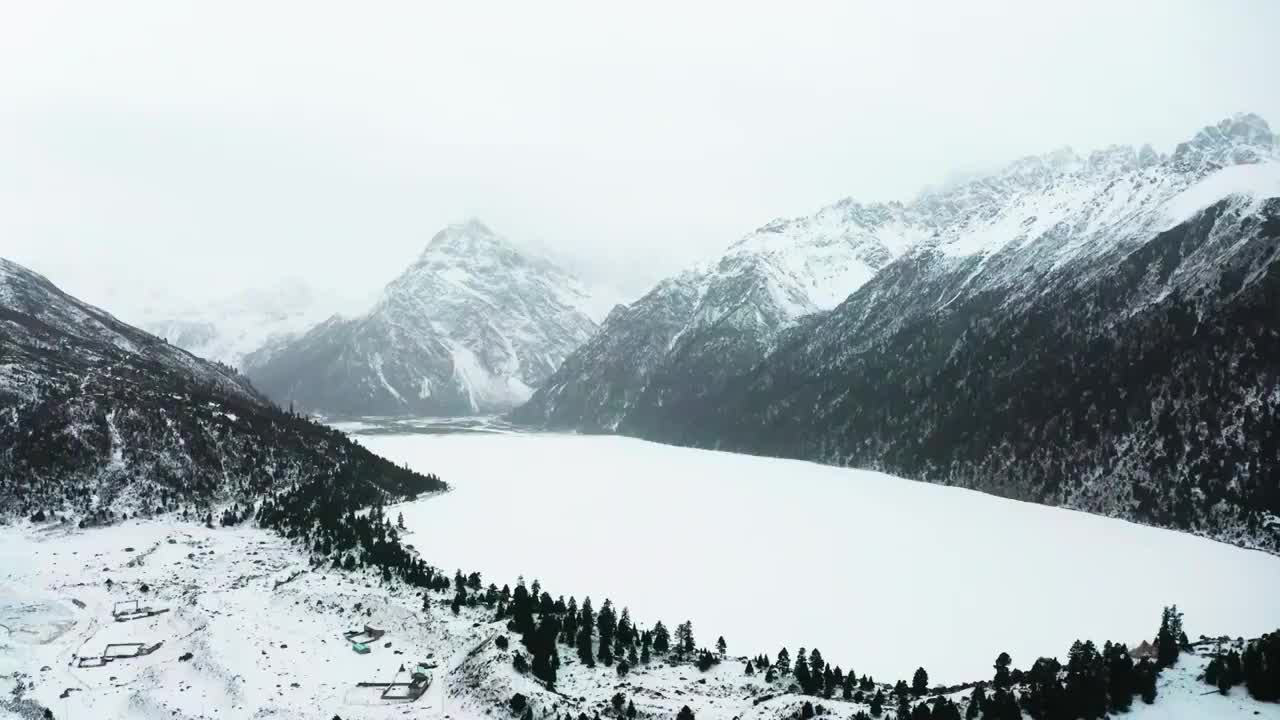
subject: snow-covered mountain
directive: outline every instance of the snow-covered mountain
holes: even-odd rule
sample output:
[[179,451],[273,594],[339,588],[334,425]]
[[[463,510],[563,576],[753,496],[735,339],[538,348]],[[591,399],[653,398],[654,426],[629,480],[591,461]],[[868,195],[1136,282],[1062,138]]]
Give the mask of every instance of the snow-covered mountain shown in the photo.
[[1280,166],[1274,134],[1257,115],[1238,115],[1202,130],[1166,155],[1149,148],[1113,147],[1083,156],[1066,149],[1018,161],[991,175],[925,193],[908,203],[862,204],[845,200],[806,218],[770,223],[731,248],[718,264],[669,279],[632,306],[616,313],[513,417],[518,421],[632,434],[665,441],[878,467],[900,474],[1189,529],[1241,542],[1276,546],[1280,537],[1265,528],[1280,512],[1274,441],[1257,429],[1280,418],[1277,240],[1280,230]]
[[41,512],[92,521],[179,508],[202,513],[215,504],[243,503],[285,486],[329,483],[345,472],[358,472],[374,482],[344,489],[367,502],[436,488],[438,484],[382,461],[338,432],[276,409],[230,366],[204,360],[66,294],[42,276],[0,258],[0,518]]
[[291,280],[274,288],[249,291],[212,303],[177,309],[166,303],[151,303],[133,318],[143,329],[201,357],[242,368],[245,356],[270,345],[277,345],[302,333],[329,317],[335,309],[305,283],[299,280]]
[[378,415],[401,414],[454,415],[505,410],[521,402],[597,329],[589,313],[593,298],[574,277],[544,259],[524,252],[476,220],[445,228],[432,239],[417,261],[387,286],[372,310],[356,318],[333,317],[298,338],[246,356],[245,367],[256,386],[278,401],[308,410],[340,415]]

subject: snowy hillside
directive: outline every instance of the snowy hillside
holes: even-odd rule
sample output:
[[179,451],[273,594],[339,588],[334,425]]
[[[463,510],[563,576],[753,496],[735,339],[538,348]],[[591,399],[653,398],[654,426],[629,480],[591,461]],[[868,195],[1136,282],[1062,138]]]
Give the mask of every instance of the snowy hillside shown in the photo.
[[[661,441],[880,468],[902,475],[1190,530],[1240,543],[1280,548],[1280,510],[1273,440],[1258,432],[1280,417],[1275,287],[1280,280],[1280,161],[1275,137],[1261,117],[1240,114],[1204,129],[1166,155],[1149,148],[1113,147],[1083,156],[1066,149],[1018,161],[992,174],[922,194],[910,202],[864,205],[846,200],[802,220],[774,222],[731,248],[712,275],[698,269],[673,278],[610,319],[512,418],[528,424],[629,434]],[[815,253],[831,246],[871,259],[859,266]],[[1232,428],[1222,443],[1204,443],[1204,428]],[[1239,468],[1232,478],[1214,468]]]
[[594,306],[591,296],[576,279],[548,262],[525,253],[475,220],[438,232],[415,263],[386,287],[378,303],[366,314],[350,318],[333,317],[298,338],[248,356],[244,362],[256,386],[281,403],[334,415],[378,415],[401,414],[453,415],[504,410],[524,401],[564,358],[596,331],[596,324],[587,314]]
[[[894,717],[893,676],[870,677],[856,665],[866,684],[855,683],[849,700],[838,687],[831,698],[800,694],[793,675],[745,671],[746,657],[779,650],[746,646],[730,636],[727,654],[703,672],[689,659],[655,650],[647,661],[638,656],[623,675],[618,662],[585,666],[570,647],[562,645],[554,692],[532,675],[515,670],[515,655],[526,655],[518,637],[485,601],[451,611],[452,590],[426,592],[380,579],[374,570],[331,570],[276,534],[246,527],[212,529],[157,519],[86,530],[26,522],[0,527],[0,718],[99,718],[126,720],[242,718],[378,720],[403,717],[512,718],[512,699],[521,694],[536,718],[589,717],[671,720],[686,705],[702,720],[794,720],[807,704],[822,716],[848,718],[873,711],[875,694],[885,696],[883,718]],[[1154,706],[1134,697],[1131,713],[1136,718],[1280,718],[1280,704],[1255,702],[1238,686],[1222,697],[1200,681],[1206,658],[1184,653],[1178,664],[1160,674]],[[381,699],[384,683],[405,681],[420,664],[431,684],[414,702]],[[972,691],[932,686],[933,690],[911,704],[953,700],[963,713]],[[370,626],[386,633],[358,654],[344,634]],[[94,666],[105,652],[134,653],[128,642],[157,647],[149,654]],[[112,612],[134,602],[160,614],[116,622]],[[830,663],[873,659],[867,651],[848,659],[828,652]],[[516,585],[510,578],[485,576],[477,582]],[[636,614],[637,628],[650,629],[654,619]],[[695,624],[698,641],[709,646],[713,641]],[[989,680],[990,666],[968,680]],[[1018,667],[1029,667],[1031,658],[1014,658]],[[406,541],[422,543],[425,538],[409,532]]]
[[[279,410],[262,397],[234,369],[198,358],[59,291],[49,280],[0,258],[0,518],[37,514],[63,516],[90,524],[125,516],[179,510],[201,518],[225,505],[245,504],[288,487],[340,488],[354,503],[439,488],[439,482],[416,476],[376,458],[335,431]],[[362,483],[352,486],[347,473],[359,473]]]
[[334,313],[336,309],[326,302],[302,281],[293,281],[271,289],[242,293],[219,302],[177,310],[168,305],[152,304],[131,318],[142,328],[200,357],[221,362],[242,370],[245,356],[269,346],[275,346],[307,330]]

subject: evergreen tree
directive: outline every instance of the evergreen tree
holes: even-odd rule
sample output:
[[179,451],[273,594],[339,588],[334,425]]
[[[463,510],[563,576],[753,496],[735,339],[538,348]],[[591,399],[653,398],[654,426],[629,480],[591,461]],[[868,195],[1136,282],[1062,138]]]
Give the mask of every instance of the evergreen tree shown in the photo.
[[909,685],[903,680],[898,680],[894,687],[894,695],[900,700],[905,699],[910,693]]
[[971,693],[965,715],[966,720],[975,720],[982,711],[985,700],[985,686],[980,682]]
[[1161,622],[1156,639],[1157,665],[1159,669],[1171,666],[1177,662],[1180,649],[1180,639],[1183,635],[1182,622],[1182,615],[1175,605],[1163,609]]
[[629,700],[627,704],[626,716],[629,720],[633,720],[637,717],[637,712],[634,705],[632,701]]
[[795,662],[793,668],[793,675],[802,692],[807,693],[811,693],[812,689],[812,685],[805,648],[801,647],[797,653]]
[[726,653],[727,649],[727,645],[723,636],[720,636],[717,640],[716,644],[716,648],[719,655],[723,657]]
[[1020,720],[1022,716],[1014,693],[1008,689],[997,689],[988,702],[984,704],[984,720]]
[[695,716],[692,710],[685,704],[679,712],[676,720],[695,720]]
[[961,720],[961,714],[958,706],[948,698],[943,697],[935,706],[932,713],[933,720]]
[[660,620],[655,625],[652,632],[653,640],[652,642],[654,651],[660,654],[666,654],[670,648],[670,636],[668,630]]
[[1011,681],[1009,669],[1012,661],[1007,652],[1001,652],[996,661],[994,667],[996,671],[993,680],[993,687],[997,690],[1003,690],[1008,689],[1011,685]]
[[826,664],[819,650],[815,647],[810,653],[809,660],[810,686],[808,690],[809,694],[822,694],[825,688]]
[[745,675],[750,676],[755,675],[754,664],[751,660],[745,663],[744,671]]
[[885,698],[883,692],[877,691],[869,704],[869,707],[872,717],[878,718],[882,715]]
[[790,655],[785,647],[779,651],[775,665],[779,673],[783,675],[789,674],[791,670],[790,663]]
[[1143,700],[1147,705],[1155,702],[1157,690],[1158,667],[1147,658],[1143,658],[1137,665],[1135,669],[1135,676],[1137,688]]
[[[595,663],[594,654],[592,650],[592,629],[590,624],[583,624],[579,632],[576,643],[578,657],[581,662],[588,667],[594,667]],[[588,602],[584,601],[584,609]]]
[[911,720],[930,720],[932,716],[927,703],[921,702],[916,705],[912,710],[910,716]]
[[698,653],[697,666],[699,670],[705,672],[718,662],[718,659],[709,651],[704,649]]
[[1111,709],[1116,712],[1126,712],[1132,704],[1132,697],[1136,690],[1136,682],[1134,674],[1134,664],[1127,648],[1124,644],[1112,644],[1108,642],[1104,647],[1104,658],[1108,671],[1108,694]]
[[687,620],[678,626],[676,634],[677,648],[677,654],[682,658],[687,654],[693,653],[696,647],[691,620]]
[[1251,696],[1259,701],[1270,702],[1280,700],[1280,630],[1264,635],[1246,644],[1240,662],[1239,675]]
[[911,688],[912,695],[917,698],[921,697],[928,692],[928,675],[923,667],[919,667],[914,673]]
[[1076,641],[1071,647],[1067,669],[1066,688],[1070,707],[1076,716],[1091,720],[1099,719],[1107,712],[1107,680],[1105,666],[1102,658],[1091,641]]
[[635,638],[635,629],[630,616],[629,609],[624,607],[618,622],[617,635],[625,645],[633,645]]
[[909,720],[912,711],[910,703],[906,696],[900,696],[898,698],[895,716],[896,720]]
[[814,716],[814,708],[811,702],[806,700],[803,704],[801,710],[801,716],[802,720],[811,720]]

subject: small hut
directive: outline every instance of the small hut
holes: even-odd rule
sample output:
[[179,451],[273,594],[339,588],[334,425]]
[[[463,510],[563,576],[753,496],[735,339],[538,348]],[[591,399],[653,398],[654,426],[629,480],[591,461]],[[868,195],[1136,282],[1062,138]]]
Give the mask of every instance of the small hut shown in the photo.
[[1139,645],[1130,650],[1130,656],[1135,660],[1149,659],[1150,660],[1156,660],[1158,653],[1156,647],[1147,640],[1143,640]]

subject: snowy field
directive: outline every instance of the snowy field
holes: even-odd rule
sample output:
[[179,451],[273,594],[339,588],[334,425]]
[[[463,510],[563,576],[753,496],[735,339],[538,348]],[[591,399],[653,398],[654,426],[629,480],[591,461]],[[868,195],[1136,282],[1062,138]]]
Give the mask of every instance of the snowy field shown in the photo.
[[723,634],[733,655],[817,646],[829,661],[886,680],[909,677],[918,664],[926,667],[934,683],[987,678],[995,655],[1007,650],[1021,667],[1040,655],[1064,656],[1073,639],[1137,643],[1154,635],[1162,606],[1176,603],[1185,613],[1187,634],[1253,636],[1280,628],[1280,558],[1170,531],[886,476],[801,462],[677,448],[622,437],[462,433],[362,436],[361,443],[397,462],[438,474],[455,488],[451,493],[401,506],[414,545],[443,569],[481,570],[486,582],[511,583],[521,574],[557,594],[590,595],[596,607],[608,596],[644,625],[692,620],[699,644],[710,646]]
[[[700,720],[792,720],[807,697],[786,693],[786,682],[767,684],[762,675],[744,676],[741,659],[730,658],[705,673],[659,656],[620,679],[612,667],[585,668],[563,647],[556,694],[512,670],[515,641],[504,651],[495,640],[508,632],[485,607],[465,608],[457,617],[448,610],[450,592],[433,594],[430,610],[423,610],[421,593],[395,584],[383,585],[373,573],[336,571],[312,566],[307,555],[274,534],[246,527],[213,529],[167,520],[133,520],[114,527],[80,530],[52,525],[0,525],[0,720],[43,717],[45,707],[57,718],[99,718],[117,720],[201,720],[249,718],[375,720],[420,718],[512,720],[506,701],[518,692],[527,696],[538,720],[582,713],[610,718],[609,699],[619,692],[637,707],[637,720],[672,720],[688,704]],[[1150,707],[1137,702],[1129,716],[1140,720],[1241,718],[1280,720],[1280,704],[1258,704],[1237,687],[1223,698],[1197,680],[1207,659],[1186,656],[1161,676],[1158,702]],[[378,688],[358,688],[358,681],[390,681],[401,664],[436,663],[429,691],[414,703],[381,700]],[[78,667],[77,659],[101,654],[109,643],[161,643],[154,653],[94,668]],[[368,624],[388,632],[363,655],[353,653],[341,632]],[[166,613],[123,623],[112,620],[114,603],[135,598]],[[868,704],[821,699],[833,718],[849,718]]]

